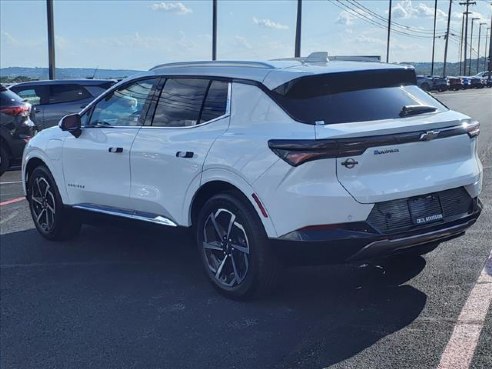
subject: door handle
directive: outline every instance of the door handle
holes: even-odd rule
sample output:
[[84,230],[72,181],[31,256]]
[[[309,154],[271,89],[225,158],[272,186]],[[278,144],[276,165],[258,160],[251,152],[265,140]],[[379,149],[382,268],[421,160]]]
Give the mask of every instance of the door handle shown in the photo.
[[176,152],[176,157],[181,158],[193,158],[194,154],[193,152],[187,151],[180,151]]
[[108,150],[108,152],[113,153],[121,153],[123,152],[123,148],[121,147],[110,147]]

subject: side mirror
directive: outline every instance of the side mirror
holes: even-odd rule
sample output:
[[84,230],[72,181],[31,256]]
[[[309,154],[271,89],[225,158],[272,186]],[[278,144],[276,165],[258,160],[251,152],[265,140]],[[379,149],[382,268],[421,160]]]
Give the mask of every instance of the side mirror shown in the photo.
[[81,128],[81,118],[79,114],[70,114],[72,115],[67,115],[62,118],[59,124],[59,126],[62,131],[66,131],[70,132],[73,136],[77,138],[81,135],[82,131]]

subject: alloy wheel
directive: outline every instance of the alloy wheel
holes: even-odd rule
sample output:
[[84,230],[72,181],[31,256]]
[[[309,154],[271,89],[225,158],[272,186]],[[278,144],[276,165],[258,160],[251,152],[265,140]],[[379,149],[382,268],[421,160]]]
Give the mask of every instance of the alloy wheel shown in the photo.
[[248,239],[244,226],[238,220],[237,216],[228,209],[220,208],[209,214],[203,226],[203,241],[202,245],[205,256],[207,266],[214,279],[218,284],[227,288],[233,288],[241,284],[245,278],[248,272],[250,263],[250,251]]
[[38,177],[34,179],[31,191],[31,203],[35,221],[42,230],[46,232],[53,230],[55,223],[56,205],[53,190],[48,181],[43,177]]

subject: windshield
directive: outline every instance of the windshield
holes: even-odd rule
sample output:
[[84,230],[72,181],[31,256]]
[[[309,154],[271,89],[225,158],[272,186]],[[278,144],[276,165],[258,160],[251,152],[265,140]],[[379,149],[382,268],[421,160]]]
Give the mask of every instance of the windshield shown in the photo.
[[331,124],[401,118],[402,109],[406,106],[414,106],[419,105],[436,108],[433,110],[437,112],[446,111],[446,107],[430,95],[415,85],[415,75],[406,70],[387,71],[367,71],[305,77],[287,83],[274,90],[274,96],[279,104],[295,119],[304,123],[314,124],[320,122]]

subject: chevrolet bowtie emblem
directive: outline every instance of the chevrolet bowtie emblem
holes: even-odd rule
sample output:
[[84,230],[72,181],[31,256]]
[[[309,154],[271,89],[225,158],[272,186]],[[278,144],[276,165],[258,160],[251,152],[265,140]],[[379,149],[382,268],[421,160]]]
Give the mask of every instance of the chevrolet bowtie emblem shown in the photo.
[[438,131],[428,131],[426,132],[421,134],[420,139],[422,141],[429,141],[434,139],[438,136],[440,132]]

